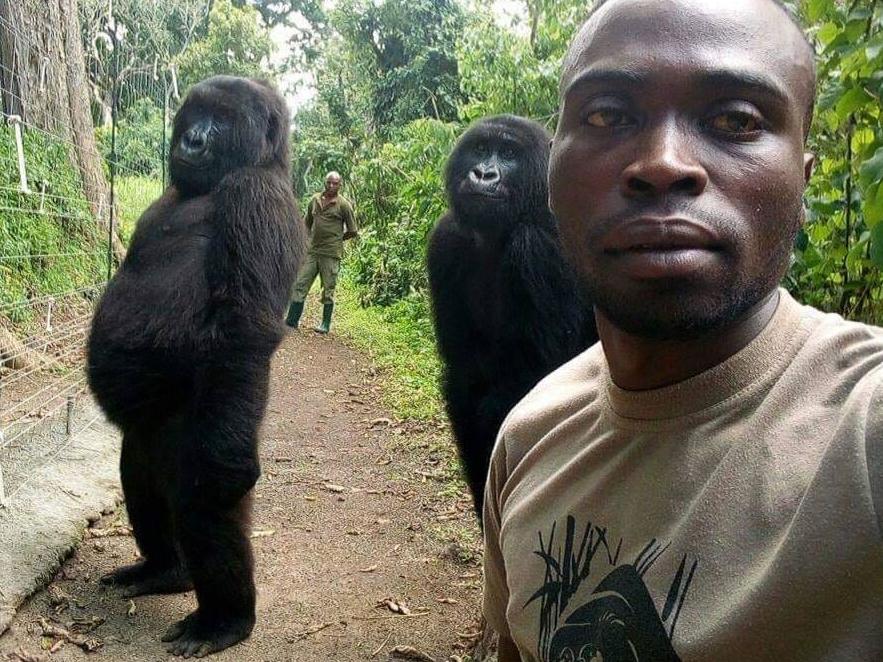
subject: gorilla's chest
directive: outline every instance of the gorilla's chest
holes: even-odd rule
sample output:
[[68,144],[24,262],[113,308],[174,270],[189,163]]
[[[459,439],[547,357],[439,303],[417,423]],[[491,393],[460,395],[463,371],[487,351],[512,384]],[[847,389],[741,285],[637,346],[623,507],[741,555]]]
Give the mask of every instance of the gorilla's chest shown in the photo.
[[202,319],[208,298],[208,285],[206,271],[208,251],[212,236],[209,204],[188,201],[175,207],[169,214],[167,209],[159,213],[148,212],[140,221],[124,263],[110,285],[105,296],[105,305],[118,312],[125,311],[120,317],[123,321],[119,326],[125,336],[137,330],[138,335],[152,336],[154,327],[157,333],[167,333],[168,329],[186,329]]

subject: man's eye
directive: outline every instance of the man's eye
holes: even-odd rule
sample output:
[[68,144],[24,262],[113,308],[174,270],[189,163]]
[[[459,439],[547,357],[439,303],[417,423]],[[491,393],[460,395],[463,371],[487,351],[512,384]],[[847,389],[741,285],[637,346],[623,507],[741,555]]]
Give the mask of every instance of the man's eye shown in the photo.
[[586,121],[588,125],[598,128],[612,128],[629,125],[631,119],[623,112],[611,109],[606,110],[600,110],[592,112],[587,116]]
[[737,134],[750,134],[759,131],[763,128],[761,120],[750,113],[731,111],[729,112],[721,113],[713,117],[711,121],[712,128],[722,133]]

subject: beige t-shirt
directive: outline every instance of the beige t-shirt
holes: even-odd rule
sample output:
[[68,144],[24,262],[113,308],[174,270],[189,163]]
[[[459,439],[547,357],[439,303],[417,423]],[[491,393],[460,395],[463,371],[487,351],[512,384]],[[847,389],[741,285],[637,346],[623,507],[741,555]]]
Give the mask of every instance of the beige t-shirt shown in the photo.
[[485,614],[490,624],[517,644],[523,660],[562,661],[602,660],[738,662],[882,661],[883,647],[883,329],[855,323],[799,305],[785,291],[772,321],[752,343],[721,365],[672,387],[632,393],[613,386],[599,343],[544,379],[507,417],[494,451],[485,502]]

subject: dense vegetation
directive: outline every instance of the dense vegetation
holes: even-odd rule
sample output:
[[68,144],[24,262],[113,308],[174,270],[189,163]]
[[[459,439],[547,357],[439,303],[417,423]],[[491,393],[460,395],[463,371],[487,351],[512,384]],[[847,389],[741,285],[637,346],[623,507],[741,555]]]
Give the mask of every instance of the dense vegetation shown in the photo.
[[[510,112],[535,118],[553,129],[557,118],[557,79],[565,48],[590,6],[581,0],[524,0],[509,2],[511,20],[476,0],[284,0],[118,0],[112,21],[102,0],[80,0],[84,43],[99,146],[114,165],[124,238],[144,205],[158,193],[164,173],[162,153],[168,138],[168,118],[191,83],[211,73],[264,75],[286,84],[298,71],[312,78],[314,93],[294,116],[292,164],[294,183],[302,199],[320,187],[325,171],[341,170],[363,228],[361,239],[349,249],[344,271],[350,288],[380,326],[423,343],[430,337],[423,253],[427,234],[444,207],[440,172],[451,145],[469,122],[489,114]],[[803,301],[859,319],[883,324],[883,120],[883,3],[878,0],[803,0],[797,8],[819,55],[819,103],[810,142],[819,160],[806,197],[810,221],[800,236],[787,285]],[[28,154],[36,179],[44,177],[58,197],[25,201],[62,214],[87,212],[66,207],[78,198],[75,177],[62,166],[68,159],[55,144],[35,145],[40,136],[29,136]],[[65,223],[23,223],[17,211],[0,212],[0,252],[52,252],[64,242]],[[33,261],[17,265],[7,259],[0,273],[4,298],[55,289],[56,266]],[[103,269],[99,257],[75,264],[58,263],[58,269],[72,269],[74,283],[91,280]],[[292,48],[288,60],[270,59],[274,46],[270,28],[286,28]],[[111,158],[111,114],[114,91],[118,97],[115,157]],[[98,240],[87,233],[78,245],[87,250]],[[0,154],[14,179],[13,154]],[[17,196],[3,203],[9,208],[23,205]]]
[[[430,4],[433,11],[409,15],[411,3],[395,0],[381,2],[342,1],[321,25],[327,35],[313,60],[319,90],[313,103],[296,115],[296,180],[304,193],[320,185],[321,174],[332,167],[347,173],[365,233],[347,265],[364,303],[385,306],[402,299],[425,297],[423,251],[426,235],[443,205],[439,171],[454,138],[473,118],[506,111],[529,116],[555,127],[558,71],[568,42],[587,11],[586,2],[526,0],[515,30],[498,24],[483,5]],[[883,88],[883,4],[875,0],[809,0],[798,7],[819,55],[819,106],[810,144],[819,158],[807,197],[810,221],[800,238],[787,286],[807,303],[870,321],[883,323],[883,123],[880,116]],[[376,114],[391,86],[408,98],[444,102],[420,113],[418,103]],[[456,62],[456,74],[441,85],[434,71],[426,74],[423,61]],[[434,39],[428,25],[457,26],[459,38],[449,42]],[[409,55],[391,70],[386,53],[403,51]]]

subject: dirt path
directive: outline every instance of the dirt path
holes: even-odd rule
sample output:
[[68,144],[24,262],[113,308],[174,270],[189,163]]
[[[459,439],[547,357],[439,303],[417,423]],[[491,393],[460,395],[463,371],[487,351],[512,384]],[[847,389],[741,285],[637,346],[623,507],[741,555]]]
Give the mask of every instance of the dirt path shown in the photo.
[[[410,646],[440,662],[460,653],[476,628],[480,590],[477,532],[466,496],[437,479],[443,472],[445,431],[394,422],[379,406],[379,381],[360,354],[332,337],[324,338],[307,331],[289,335],[275,359],[268,415],[263,428],[263,475],[256,488],[253,530],[258,591],[258,623],[250,640],[211,659],[256,661],[387,660],[395,646]],[[196,607],[193,594],[136,598],[132,603],[98,584],[97,577],[136,556],[131,536],[96,537],[93,532],[45,590],[25,604],[8,633],[0,639],[0,655],[20,651],[45,660],[83,660],[87,655],[71,642],[52,653],[42,650],[58,639],[44,638],[40,618],[68,627],[101,622],[86,635],[104,644],[88,657],[130,661],[163,660],[168,657],[158,638],[168,625]],[[94,529],[120,529],[122,514],[110,514],[94,525]],[[380,603],[386,600],[405,605],[409,615],[398,615]]]

